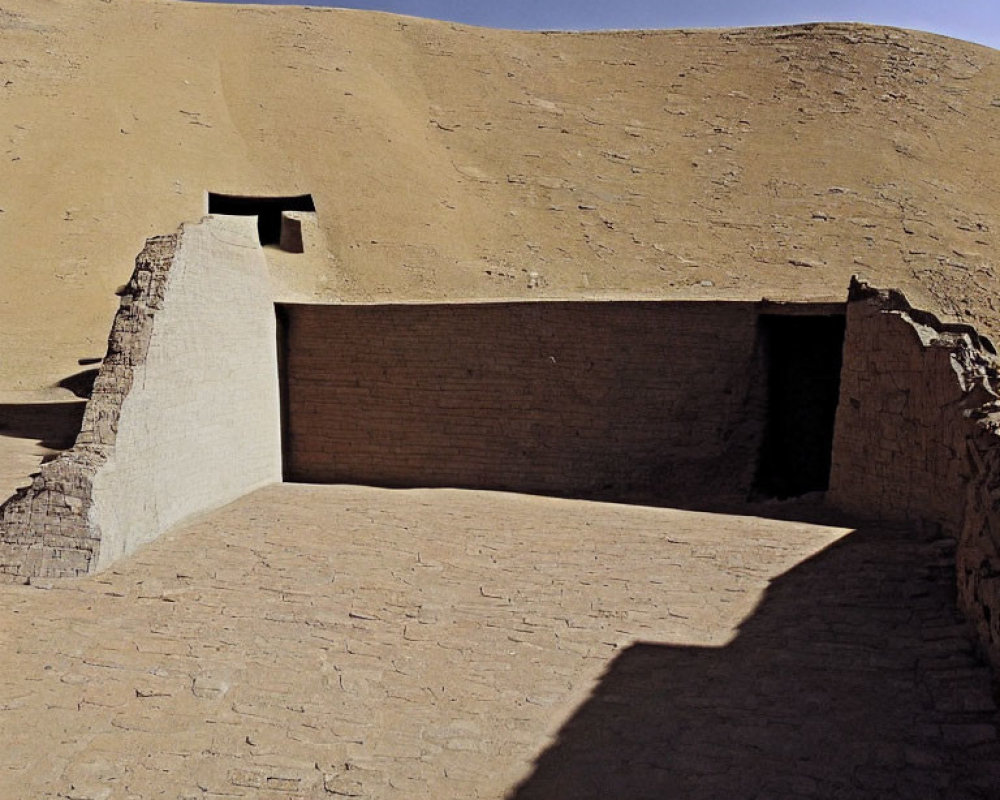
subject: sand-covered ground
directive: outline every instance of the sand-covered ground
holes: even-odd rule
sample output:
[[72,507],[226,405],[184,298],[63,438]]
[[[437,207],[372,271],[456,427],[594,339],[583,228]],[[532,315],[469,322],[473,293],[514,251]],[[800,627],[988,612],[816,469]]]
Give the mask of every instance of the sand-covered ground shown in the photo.
[[502,32],[367,12],[175,2],[171,0],[5,0],[0,15],[0,391],[38,394],[80,370],[79,360],[103,355],[117,287],[126,281],[143,240],[205,214],[207,191],[247,194],[314,194],[320,239],[298,271],[280,270],[275,294],[303,299],[365,301],[437,300],[502,297],[843,297],[851,273],[910,290],[916,303],[997,331],[994,254],[1000,223],[1000,53],[930,34],[838,24],[786,29],[558,34]]
[[266,489],[167,535],[102,575],[0,590],[0,796],[41,798],[548,798],[989,798],[1000,783],[1000,749],[988,671],[974,660],[953,608],[947,543],[917,541],[907,532],[481,492],[283,486]]

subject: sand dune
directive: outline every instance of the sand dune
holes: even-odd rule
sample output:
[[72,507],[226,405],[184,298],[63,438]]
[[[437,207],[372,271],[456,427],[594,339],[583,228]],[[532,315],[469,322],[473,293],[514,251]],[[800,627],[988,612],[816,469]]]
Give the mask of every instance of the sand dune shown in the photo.
[[324,9],[221,6],[149,0],[9,0],[0,13],[0,95],[4,135],[0,164],[0,400],[70,399],[53,385],[81,369],[77,360],[102,356],[116,297],[145,238],[206,213],[206,192],[314,195],[322,246],[300,261],[274,265],[284,297],[351,301],[474,298],[639,296],[698,298],[843,297],[850,273],[902,288],[921,306],[998,331],[993,298],[1000,287],[991,255],[997,236],[1000,54],[990,49],[929,34],[838,24],[777,29],[561,34],[502,32],[381,14]]

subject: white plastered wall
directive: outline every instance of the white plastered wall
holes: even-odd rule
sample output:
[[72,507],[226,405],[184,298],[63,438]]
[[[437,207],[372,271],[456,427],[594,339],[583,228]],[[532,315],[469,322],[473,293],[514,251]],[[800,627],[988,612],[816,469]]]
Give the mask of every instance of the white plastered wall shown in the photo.
[[185,518],[223,505],[259,486],[281,480],[281,444],[275,320],[266,261],[257,239],[255,218],[216,216],[185,226],[167,282],[162,308],[156,313],[146,361],[135,369],[133,384],[122,406],[113,455],[95,476],[91,521],[102,533],[98,569],[156,537]]

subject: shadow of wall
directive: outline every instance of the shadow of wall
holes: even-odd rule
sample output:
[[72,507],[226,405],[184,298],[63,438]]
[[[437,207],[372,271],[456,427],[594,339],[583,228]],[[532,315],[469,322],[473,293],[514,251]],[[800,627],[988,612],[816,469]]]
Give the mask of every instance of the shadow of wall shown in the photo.
[[913,308],[899,291],[876,289],[855,279],[850,286],[843,365],[827,504],[848,513],[942,532],[958,540],[956,574],[960,607],[971,623],[981,652],[1000,669],[1000,523],[1000,416],[1000,400],[996,391],[1000,370],[994,345],[968,325],[944,323],[932,315]]
[[532,774],[509,795],[517,800],[601,798],[884,798],[991,797],[1000,783],[1000,751],[988,669],[977,662],[954,606],[953,562],[948,541],[916,542],[911,531],[864,527],[776,580],[730,645],[717,649],[636,642],[613,660],[594,693],[562,728],[552,746],[541,755]]
[[586,498],[688,505],[726,498],[747,498],[763,433],[767,392],[758,328],[761,304],[745,302],[551,302],[357,306],[284,305],[278,308],[283,330],[284,472],[286,480],[385,486],[482,488]]
[[62,450],[71,447],[80,429],[86,401],[76,401],[49,403],[16,403],[0,404],[0,436],[37,441],[42,447],[53,450]]

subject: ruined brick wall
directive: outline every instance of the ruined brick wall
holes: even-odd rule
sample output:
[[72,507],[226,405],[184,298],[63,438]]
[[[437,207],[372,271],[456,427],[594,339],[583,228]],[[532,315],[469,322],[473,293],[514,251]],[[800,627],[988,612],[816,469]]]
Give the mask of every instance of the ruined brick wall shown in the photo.
[[763,416],[755,348],[757,309],[753,303],[547,302],[418,306],[285,306],[288,439],[285,476],[295,480],[366,483],[387,486],[456,486],[615,497],[636,493],[691,502],[705,496],[746,495],[760,439]]
[[136,260],[135,269],[122,297],[109,340],[109,347],[86,408],[76,446],[41,467],[33,482],[0,506],[0,578],[22,580],[32,577],[55,577],[85,574],[96,564],[100,546],[100,531],[92,519],[94,477],[113,451],[122,402],[132,387],[135,366],[145,361],[155,312],[162,306],[164,290],[179,239],[177,234],[150,238]]
[[929,315],[916,311],[897,293],[869,291],[859,285],[853,288],[847,311],[847,327],[828,496],[830,504],[867,518],[935,524],[953,532],[961,525],[964,509],[964,487],[969,476],[965,442],[969,432],[963,412],[984,401],[967,382],[964,362],[979,349],[972,330],[950,329]]
[[967,443],[971,474],[965,496],[965,514],[959,535],[956,554],[959,604],[974,627],[981,647],[995,668],[1000,672],[1000,410],[994,402],[985,406],[975,422],[974,431]]
[[145,361],[137,367],[132,388],[122,403],[115,449],[94,480],[94,512],[102,532],[99,568],[153,538],[187,516],[222,505],[263,484],[280,480],[280,426],[274,313],[266,261],[258,242],[254,218],[214,217],[201,224],[185,226],[169,273],[165,300],[155,319]]
[[185,516],[218,506],[261,484],[280,478],[280,435],[277,398],[274,320],[266,269],[252,219],[211,218],[197,225],[185,225],[178,234],[151,238],[140,255],[109,336],[109,346],[74,447],[42,467],[34,482],[0,507],[0,580],[80,575],[100,567],[163,532]]
[[943,324],[931,315],[913,309],[901,294],[853,283],[847,313],[847,327],[828,504],[867,518],[930,525],[937,533],[957,540],[956,563],[959,605],[976,631],[978,644],[996,668],[1000,669],[1000,407],[997,400],[997,362],[991,345],[966,326]]

